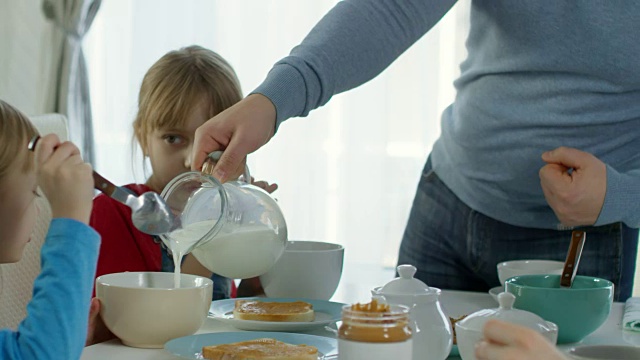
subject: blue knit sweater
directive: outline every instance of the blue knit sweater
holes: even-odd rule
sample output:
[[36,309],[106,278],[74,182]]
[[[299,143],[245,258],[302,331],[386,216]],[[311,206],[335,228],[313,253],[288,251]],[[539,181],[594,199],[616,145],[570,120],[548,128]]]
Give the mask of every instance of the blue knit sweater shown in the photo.
[[[596,224],[600,225],[621,221],[632,227],[640,227],[640,39],[640,2],[619,0],[535,0],[521,1],[473,0],[470,33],[467,41],[468,57],[461,65],[461,76],[455,82],[457,93],[455,101],[442,115],[442,133],[431,152],[434,170],[451,190],[471,208],[506,223],[533,228],[557,228],[558,220],[545,200],[541,189],[538,171],[543,166],[542,153],[560,146],[568,146],[592,153],[607,164],[607,191],[604,205]],[[274,66],[263,83],[254,92],[266,95],[276,105],[278,126],[287,118],[307,115],[309,111],[325,104],[333,95],[355,87],[373,78],[439,21],[455,2],[448,0],[348,0],[338,3],[317,25],[299,46]]]
[[5,329],[0,330],[0,360],[14,360],[57,359],[64,360],[79,359],[86,341],[89,309],[100,242],[100,236],[87,225],[71,219],[53,219],[41,251],[42,269],[34,284],[33,298],[27,307],[27,318],[19,324],[17,331]]

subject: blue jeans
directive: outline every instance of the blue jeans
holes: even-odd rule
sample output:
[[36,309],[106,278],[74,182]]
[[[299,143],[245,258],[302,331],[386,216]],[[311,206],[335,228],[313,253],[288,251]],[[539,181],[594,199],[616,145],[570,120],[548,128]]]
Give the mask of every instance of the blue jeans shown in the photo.
[[[428,160],[420,180],[400,249],[398,264],[411,264],[419,268],[415,276],[432,287],[483,292],[500,285],[497,275],[496,265],[501,261],[523,259],[536,259],[565,260],[571,238],[571,230],[563,231],[518,227],[501,222],[486,216],[468,207],[453,194],[431,169],[431,164]],[[584,227],[587,236],[577,274],[599,277],[610,280],[615,284],[615,301],[623,301],[631,297],[638,244],[638,229],[632,229],[621,223],[595,227]]]

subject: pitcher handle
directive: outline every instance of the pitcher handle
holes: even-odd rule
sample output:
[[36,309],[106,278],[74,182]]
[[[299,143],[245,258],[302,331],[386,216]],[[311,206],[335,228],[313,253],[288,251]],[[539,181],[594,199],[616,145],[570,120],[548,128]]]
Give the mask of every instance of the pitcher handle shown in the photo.
[[[208,159],[210,159],[213,163],[217,163],[220,159],[223,153],[223,151],[214,151],[208,155]],[[248,167],[245,162],[245,167],[243,175],[244,179],[243,179],[245,183],[250,184],[251,184],[251,177],[250,172]],[[209,174],[213,171],[213,167],[207,164],[210,162],[207,160],[203,166],[202,171],[208,174]]]

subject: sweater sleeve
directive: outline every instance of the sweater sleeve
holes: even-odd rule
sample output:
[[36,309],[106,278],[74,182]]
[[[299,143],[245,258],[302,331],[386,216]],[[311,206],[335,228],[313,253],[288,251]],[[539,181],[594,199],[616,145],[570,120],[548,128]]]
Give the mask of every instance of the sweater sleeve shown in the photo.
[[85,224],[74,220],[58,218],[52,220],[46,239],[41,251],[42,271],[35,280],[33,297],[27,307],[27,316],[19,325],[17,331],[6,329],[0,330],[0,359],[79,359],[86,340],[88,322],[89,308],[100,238],[96,232]]
[[640,170],[634,170],[624,173],[618,172],[607,164],[607,188],[603,207],[595,225],[598,226],[612,223],[620,221],[624,222],[627,226],[634,228],[640,227],[640,202],[637,200],[640,199]]
[[358,86],[374,78],[439,21],[454,4],[455,0],[346,0],[340,2],[313,28],[300,45],[294,48],[289,56],[276,63],[260,86],[252,92],[261,94],[269,98],[276,107],[277,115],[276,129],[286,119],[297,116],[306,116],[310,111],[327,103],[332,96]]

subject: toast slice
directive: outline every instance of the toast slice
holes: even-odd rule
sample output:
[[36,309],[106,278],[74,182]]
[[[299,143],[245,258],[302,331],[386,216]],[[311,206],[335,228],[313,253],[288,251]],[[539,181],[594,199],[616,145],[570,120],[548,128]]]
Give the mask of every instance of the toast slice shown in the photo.
[[261,321],[284,322],[312,322],[315,318],[315,314],[312,305],[306,302],[301,301],[289,302],[272,302],[253,300],[236,300],[233,314],[235,319]]
[[270,338],[262,338],[247,341],[211,346],[204,346],[202,350],[203,358],[211,360],[318,360],[318,351],[316,347],[305,345],[293,345]]

